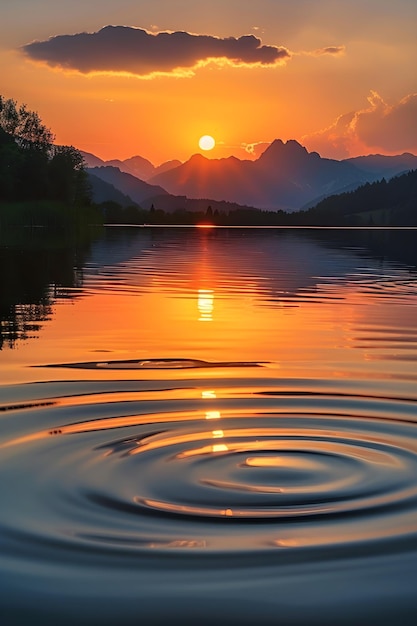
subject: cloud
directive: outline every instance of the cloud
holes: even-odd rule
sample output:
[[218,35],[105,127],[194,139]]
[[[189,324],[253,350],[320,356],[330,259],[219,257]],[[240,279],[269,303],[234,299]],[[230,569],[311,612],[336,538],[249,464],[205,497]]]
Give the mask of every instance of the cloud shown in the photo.
[[242,144],[242,147],[246,153],[255,159],[259,158],[264,151],[270,146],[270,142],[262,141],[252,143],[246,143]]
[[36,41],[23,46],[22,50],[31,60],[43,62],[52,67],[84,73],[103,72],[128,73],[140,76],[147,76],[159,73],[176,73],[176,70],[191,70],[211,62],[224,63],[234,66],[273,66],[288,60],[292,55],[286,48],[261,44],[261,40],[253,35],[247,35],[237,38],[219,38],[208,35],[198,35],[185,32],[164,32],[152,33],[143,29],[124,26],[107,26],[97,32],[55,36],[45,41]]
[[391,154],[409,151],[417,154],[417,93],[408,95],[395,104],[387,104],[377,92],[371,91],[368,101],[369,106],[358,111],[354,111],[341,116],[329,127],[311,135],[303,136],[302,141],[309,148],[317,151],[322,155],[340,158],[378,151]]
[[318,49],[311,53],[311,54],[315,56],[330,55],[340,56],[345,54],[346,49],[344,45],[339,45],[341,46],[330,46]]

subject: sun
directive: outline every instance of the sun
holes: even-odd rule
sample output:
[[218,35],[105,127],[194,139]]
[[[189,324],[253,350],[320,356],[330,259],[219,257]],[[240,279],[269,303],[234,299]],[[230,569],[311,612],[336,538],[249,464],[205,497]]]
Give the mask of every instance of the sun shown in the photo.
[[215,140],[212,136],[208,135],[203,135],[199,140],[199,145],[200,149],[207,151],[212,150],[215,146]]

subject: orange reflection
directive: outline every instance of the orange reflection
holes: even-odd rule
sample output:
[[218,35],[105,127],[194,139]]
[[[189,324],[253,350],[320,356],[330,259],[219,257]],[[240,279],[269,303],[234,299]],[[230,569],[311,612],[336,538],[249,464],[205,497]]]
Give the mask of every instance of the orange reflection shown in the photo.
[[[214,452],[212,453],[220,452],[224,452],[229,450],[228,445],[224,444],[214,444],[211,446],[204,447],[205,453]],[[206,411],[205,415],[205,419],[210,420],[217,419],[221,419],[221,412],[217,410],[212,410],[210,411]],[[206,399],[216,398],[216,392],[213,390],[206,390],[202,392],[202,397]],[[224,437],[224,432],[222,429],[212,430],[213,439],[220,439]]]
[[[213,444],[212,447],[212,451],[213,453],[220,452],[224,452],[229,450],[228,446],[224,443],[222,444]],[[223,430],[219,429],[220,430],[213,430],[212,432],[214,440],[215,439],[220,439],[224,438],[224,434]]]
[[165,548],[206,548],[206,540],[175,540],[173,541],[164,543],[162,542],[152,543],[147,544],[149,548],[154,548],[158,549]]
[[204,507],[191,506],[179,505],[172,503],[150,499],[135,498],[135,502],[139,503],[143,506],[155,509],[178,514],[189,514],[214,517],[225,516],[234,516],[232,509],[220,509]]
[[302,544],[301,543],[300,541],[294,538],[289,539],[285,539],[281,538],[273,541],[273,544],[278,547],[283,548],[291,548],[298,547]]
[[198,289],[198,308],[200,315],[199,320],[204,322],[213,320],[214,300],[214,295],[213,290],[209,289]]
[[205,418],[208,420],[215,419],[219,419],[221,418],[221,414],[219,411],[215,410],[213,411],[207,411],[205,415]]
[[[383,307],[379,291],[336,277],[333,282],[319,281],[312,275],[307,260],[323,252],[316,244],[309,243],[304,256],[299,260],[297,255],[305,249],[287,238],[275,236],[279,245],[265,232],[261,238],[252,233],[202,228],[194,232],[189,255],[185,254],[179,234],[166,235],[169,246],[161,235],[141,230],[137,235],[141,253],[128,259],[120,271],[119,292],[112,277],[105,281],[106,289],[93,288],[81,298],[57,301],[52,318],[44,323],[35,359],[33,342],[22,343],[17,351],[0,352],[1,381],[18,381],[20,377],[41,379],[60,378],[59,370],[23,369],[22,364],[42,365],[54,363],[90,361],[98,350],[124,362],[123,377],[137,380],[138,374],[128,360],[151,360],[156,368],[156,358],[175,357],[182,359],[201,359],[212,361],[262,362],[262,367],[251,371],[251,376],[260,377],[280,366],[280,376],[315,377],[333,377],[376,378],[383,369],[385,377],[394,377],[406,368],[405,361],[393,359],[405,353],[405,345],[386,340],[391,323],[389,317],[394,311],[404,329],[415,329],[415,312],[412,306]],[[85,379],[91,376],[116,380],[120,375],[101,364],[100,371],[80,368],[66,373]],[[178,379],[191,375],[201,378],[207,375],[208,369],[179,369],[172,376]],[[141,378],[160,378],[161,374],[150,369],[141,373]],[[213,367],[209,376],[224,378],[224,373]],[[211,410],[206,419],[220,419]],[[389,370],[384,358],[391,357]],[[89,276],[94,287],[95,276]],[[202,325],[199,321],[212,321]],[[214,316],[214,292],[216,301]]]
[[211,446],[212,450],[211,450],[213,453],[222,452],[228,451],[228,446],[225,444],[215,444]]

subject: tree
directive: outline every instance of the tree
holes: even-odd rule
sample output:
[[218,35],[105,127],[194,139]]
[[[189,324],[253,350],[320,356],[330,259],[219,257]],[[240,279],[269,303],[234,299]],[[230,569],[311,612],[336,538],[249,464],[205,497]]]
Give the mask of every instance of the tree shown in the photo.
[[[42,122],[38,114],[29,110],[25,104],[18,106],[15,100],[0,97],[0,201],[14,202],[48,200],[58,201],[73,209],[80,206],[87,207],[91,204],[91,192],[81,153],[72,146],[53,146],[53,133]],[[80,213],[73,211],[73,217],[76,221],[81,217]]]
[[54,135],[42,122],[37,112],[28,110],[24,103],[18,107],[16,101],[12,99],[6,99],[0,95],[0,126],[3,130],[14,138],[19,146],[24,149],[36,150],[48,154],[50,153],[54,139]]
[[[0,96],[0,128],[12,139],[19,150],[20,158],[14,163],[15,167],[11,173],[13,178],[14,197],[12,199],[26,200],[41,199],[47,197],[48,183],[47,166],[53,147],[53,134],[42,122],[38,114],[27,109],[25,104],[18,106],[15,100]],[[5,172],[4,165],[0,174],[0,179]],[[10,195],[10,184],[8,190]]]
[[53,155],[49,163],[50,194],[53,199],[64,202],[73,206],[89,203],[90,191],[88,183],[88,178],[84,169],[84,161],[80,152],[72,146],[55,146],[53,149]]
[[22,164],[22,156],[19,148],[13,138],[0,127],[0,201],[8,201],[14,198],[17,192],[19,172]]

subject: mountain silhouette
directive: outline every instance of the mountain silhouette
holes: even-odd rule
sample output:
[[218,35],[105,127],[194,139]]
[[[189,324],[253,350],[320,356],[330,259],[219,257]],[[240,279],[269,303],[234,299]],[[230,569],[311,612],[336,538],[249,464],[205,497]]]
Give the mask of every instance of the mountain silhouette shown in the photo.
[[87,168],[87,172],[97,177],[116,188],[126,196],[128,196],[136,203],[140,205],[147,199],[157,196],[165,195],[168,193],[161,187],[156,185],[152,185],[130,174],[121,171],[117,167],[109,166],[100,166],[102,167]]
[[87,170],[88,178],[91,191],[91,195],[93,202],[99,204],[108,201],[115,202],[122,207],[132,206],[136,204],[128,195],[124,194],[112,184],[105,181],[92,173],[91,170]]
[[[384,177],[388,179],[417,167],[417,156],[407,153],[392,156],[380,155],[370,155],[340,160],[323,158],[316,152],[310,152],[295,140],[283,141],[275,139],[256,161],[241,160],[233,156],[221,159],[209,159],[197,153],[184,163],[176,160],[168,161],[157,167],[143,157],[135,156],[123,161],[118,160],[104,161],[90,153],[82,153],[90,171],[115,187],[136,202],[147,208],[156,201],[164,210],[171,211],[188,206],[201,206],[222,202],[226,204],[276,210],[281,209],[290,212],[311,207],[328,196],[352,191],[367,182],[374,182]],[[133,178],[124,178],[122,174]]]
[[86,168],[91,187],[93,201],[99,203],[107,201],[117,202],[123,207],[136,205],[148,211],[153,206],[168,213],[177,211],[200,212],[206,212],[209,206],[215,211],[226,212],[249,208],[235,203],[202,198],[190,199],[183,195],[177,196],[169,193],[159,186],[152,185],[120,170],[116,167],[108,166]]
[[211,198],[215,200],[223,200],[265,209],[280,209],[291,211],[298,209],[313,198],[336,193],[348,185],[359,186],[370,178],[353,164],[320,157],[316,152],[310,153],[296,141],[291,140],[284,143],[277,138],[256,161],[240,160],[234,157],[222,159],[208,159],[199,154],[194,155],[184,164],[152,177],[148,182],[162,186],[171,194],[182,195],[193,198]]
[[177,160],[172,160],[165,162],[158,166],[154,166],[149,160],[141,156],[137,155],[124,160],[114,159],[105,161],[91,153],[83,151],[80,151],[88,168],[102,167],[107,166],[116,167],[121,171],[132,175],[146,182],[151,177],[175,167],[181,166],[181,161]]
[[393,155],[393,156],[377,154],[355,157],[347,159],[344,161],[351,163],[365,172],[373,174],[379,178],[383,177],[390,178],[414,169],[417,169],[417,156],[410,153],[404,153],[400,155]]

